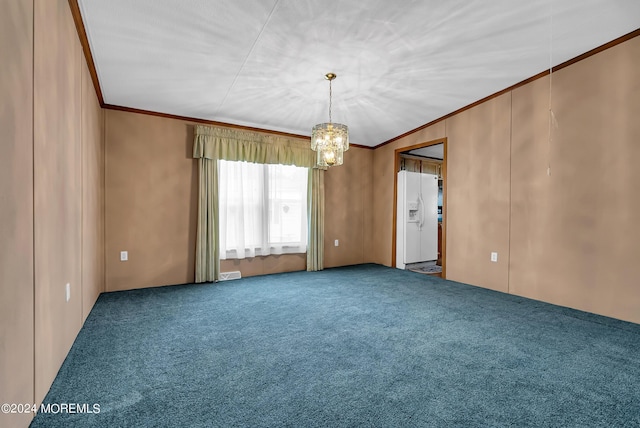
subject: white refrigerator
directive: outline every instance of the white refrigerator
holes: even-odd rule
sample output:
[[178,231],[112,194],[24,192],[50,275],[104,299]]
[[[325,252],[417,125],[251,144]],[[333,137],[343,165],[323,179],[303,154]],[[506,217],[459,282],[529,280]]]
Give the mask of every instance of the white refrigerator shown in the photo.
[[403,171],[399,171],[397,185],[397,222],[396,245],[396,268],[405,269],[405,264],[437,260],[438,244],[438,179],[437,175]]

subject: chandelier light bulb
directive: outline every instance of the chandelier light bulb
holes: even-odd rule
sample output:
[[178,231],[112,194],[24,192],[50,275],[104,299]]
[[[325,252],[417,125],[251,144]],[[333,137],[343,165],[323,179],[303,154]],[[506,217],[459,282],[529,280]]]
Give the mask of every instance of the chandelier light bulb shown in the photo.
[[325,152],[324,153],[324,159],[328,166],[332,166],[335,164],[336,160],[335,153],[332,151],[327,151]]

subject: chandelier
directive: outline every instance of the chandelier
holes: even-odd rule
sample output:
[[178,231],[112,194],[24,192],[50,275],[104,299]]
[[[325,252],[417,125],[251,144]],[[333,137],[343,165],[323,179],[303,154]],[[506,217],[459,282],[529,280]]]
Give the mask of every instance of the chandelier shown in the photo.
[[317,152],[317,165],[323,167],[329,167],[343,164],[343,153],[349,149],[349,143],[348,128],[345,124],[332,123],[331,107],[332,109],[332,88],[331,83],[337,76],[333,73],[327,73],[324,78],[329,80],[329,122],[315,125],[312,130],[311,141],[311,149]]

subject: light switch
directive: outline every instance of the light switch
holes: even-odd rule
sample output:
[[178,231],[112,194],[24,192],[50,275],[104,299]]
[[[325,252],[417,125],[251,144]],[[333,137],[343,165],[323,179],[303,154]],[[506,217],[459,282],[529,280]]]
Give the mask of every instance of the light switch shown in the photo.
[[339,241],[337,238],[334,242],[334,246],[337,246],[335,247],[339,246]]
[[120,254],[120,260],[123,261],[127,261],[128,259],[128,252],[126,251],[121,251]]
[[65,288],[66,298],[67,303],[70,299],[70,283],[67,283]]
[[496,252],[492,252],[491,255],[491,262],[497,262],[498,258],[498,253]]

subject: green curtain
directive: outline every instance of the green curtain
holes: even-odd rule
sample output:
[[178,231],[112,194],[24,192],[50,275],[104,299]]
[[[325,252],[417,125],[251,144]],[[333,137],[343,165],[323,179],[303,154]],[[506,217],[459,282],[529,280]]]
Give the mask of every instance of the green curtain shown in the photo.
[[324,240],[324,171],[316,168],[310,168],[309,170],[307,202],[308,200],[308,232],[307,265],[307,271],[316,271],[323,270]]
[[294,165],[310,169],[308,199],[309,233],[307,257],[307,270],[321,270],[323,266],[324,214],[324,191],[323,172],[316,164],[316,153],[312,151],[308,140],[268,135],[255,132],[196,125],[193,152],[193,157],[199,159],[199,197],[196,254],[196,282],[211,282],[219,279],[218,205],[218,191],[217,160],[244,161],[265,164]]
[[242,161],[265,164],[274,164],[293,165],[310,168],[316,168],[316,152],[311,150],[309,141],[284,137],[262,134],[253,132],[197,125],[195,131],[194,158],[219,159],[233,161]]
[[195,283],[216,281],[219,277],[219,242],[217,238],[218,222],[218,187],[217,160],[202,157],[199,160],[199,195],[196,252],[196,262]]

